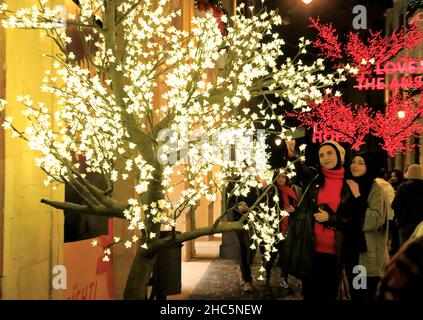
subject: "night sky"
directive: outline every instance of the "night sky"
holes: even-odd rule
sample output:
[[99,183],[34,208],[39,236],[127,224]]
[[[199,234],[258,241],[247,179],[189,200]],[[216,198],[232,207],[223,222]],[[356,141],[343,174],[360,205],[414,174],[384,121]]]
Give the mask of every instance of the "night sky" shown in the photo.
[[307,36],[310,34],[307,29],[308,21],[308,17],[315,17],[319,16],[323,22],[332,22],[335,27],[343,33],[353,31],[352,24],[352,20],[356,15],[352,13],[353,7],[357,5],[362,5],[366,7],[368,15],[368,28],[384,30],[384,14],[387,9],[393,7],[393,0],[372,0],[368,1],[360,0],[313,0],[310,4],[306,5],[300,0],[266,0],[265,2],[270,9],[278,9],[281,16],[285,18],[286,25],[283,28],[287,37],[292,40],[303,35]]

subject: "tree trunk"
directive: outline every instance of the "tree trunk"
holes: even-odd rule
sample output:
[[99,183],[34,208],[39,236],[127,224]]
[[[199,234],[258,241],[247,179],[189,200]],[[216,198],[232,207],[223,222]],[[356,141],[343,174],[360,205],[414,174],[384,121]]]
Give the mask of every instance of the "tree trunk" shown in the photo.
[[[124,300],[132,300],[147,299],[147,293],[149,281],[153,271],[156,260],[157,253],[157,249],[152,252],[143,248],[139,245],[128,276],[124,293]],[[148,193],[141,199],[142,203],[149,204],[153,202],[157,202],[163,195],[163,186],[161,185],[162,169],[158,163],[155,163],[155,178],[150,184]],[[149,230],[156,233],[158,235],[160,232],[160,224],[153,224],[150,219],[147,219],[146,224]],[[150,245],[154,242],[159,240],[157,236],[156,238],[148,244]]]
[[145,250],[139,247],[137,251],[136,255],[133,261],[129,275],[127,281],[124,293],[124,300],[146,300],[149,281],[152,274],[156,259],[156,254],[146,255]]

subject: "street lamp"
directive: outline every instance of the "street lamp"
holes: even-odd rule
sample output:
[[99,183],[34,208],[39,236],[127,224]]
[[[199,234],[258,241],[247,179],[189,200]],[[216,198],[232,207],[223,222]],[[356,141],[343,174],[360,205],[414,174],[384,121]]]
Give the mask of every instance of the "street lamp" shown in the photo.
[[398,118],[401,119],[405,118],[405,111],[398,111]]

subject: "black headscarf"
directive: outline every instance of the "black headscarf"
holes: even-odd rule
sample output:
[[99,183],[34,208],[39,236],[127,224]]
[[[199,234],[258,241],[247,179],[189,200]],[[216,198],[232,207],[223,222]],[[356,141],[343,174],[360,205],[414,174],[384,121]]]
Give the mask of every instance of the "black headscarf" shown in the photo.
[[351,172],[351,165],[348,169],[351,180],[355,181],[359,185],[360,193],[366,200],[368,197],[374,180],[378,174],[378,166],[376,158],[374,154],[367,152],[358,152],[352,155],[351,162],[355,157],[359,156],[363,158],[366,166],[366,173],[362,176],[358,177],[354,177]]

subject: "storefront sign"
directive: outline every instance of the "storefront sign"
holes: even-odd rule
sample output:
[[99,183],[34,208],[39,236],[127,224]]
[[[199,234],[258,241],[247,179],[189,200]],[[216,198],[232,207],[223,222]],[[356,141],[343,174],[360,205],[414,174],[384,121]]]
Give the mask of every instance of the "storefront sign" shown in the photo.
[[[382,66],[376,63],[375,70],[377,77],[367,78],[362,77],[358,79],[358,84],[354,86],[360,90],[381,90],[388,89],[390,90],[412,88],[421,88],[423,85],[422,81],[423,65],[423,60],[410,60],[412,61],[396,62],[387,62]],[[385,75],[392,76],[386,83]]]
[[321,143],[325,141],[331,140],[335,141],[339,141],[340,139],[340,134],[335,132],[329,132],[325,130],[320,130],[317,124],[314,124],[313,129],[312,143]]

